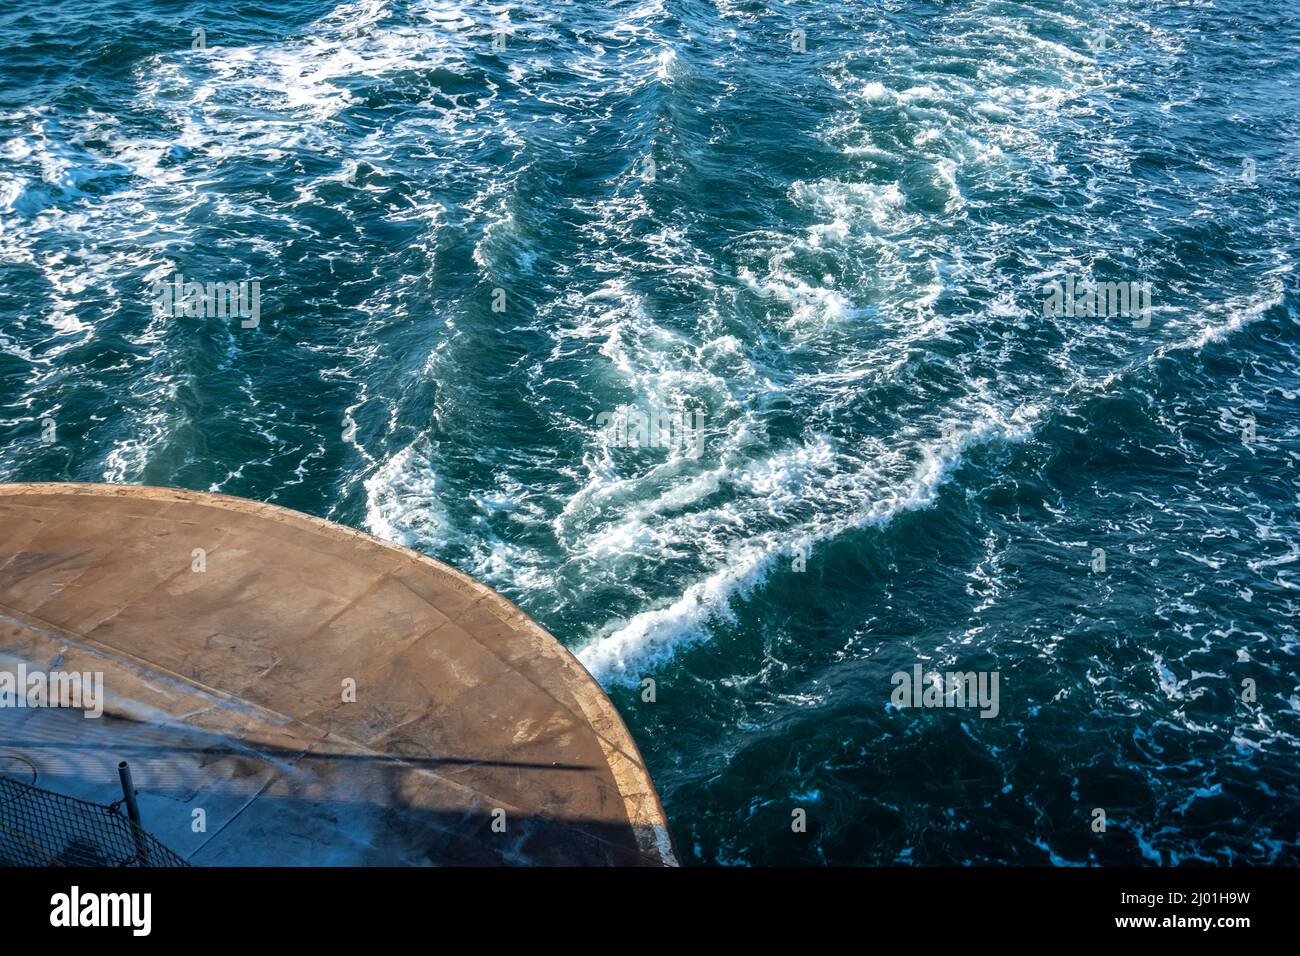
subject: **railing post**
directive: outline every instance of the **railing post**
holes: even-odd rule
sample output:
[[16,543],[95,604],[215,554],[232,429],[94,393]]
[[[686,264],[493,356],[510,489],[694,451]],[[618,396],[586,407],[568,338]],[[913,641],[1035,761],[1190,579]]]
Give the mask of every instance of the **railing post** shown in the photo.
[[137,800],[137,796],[128,764],[124,760],[119,762],[118,769],[121,786],[129,820],[133,825],[133,835],[139,859],[143,865],[149,865],[146,840],[145,842]]
[[141,821],[130,769],[126,761],[121,761],[118,766],[119,776],[129,819],[138,826]]

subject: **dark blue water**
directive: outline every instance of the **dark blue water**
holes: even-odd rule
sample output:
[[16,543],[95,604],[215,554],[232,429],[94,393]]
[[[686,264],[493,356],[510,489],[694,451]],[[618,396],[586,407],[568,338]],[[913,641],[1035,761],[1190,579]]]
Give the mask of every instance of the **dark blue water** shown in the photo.
[[[686,861],[709,863],[1300,863],[1300,513],[1300,292],[1294,266],[1300,247],[1300,5],[1293,0],[773,3],[684,0],[584,3],[62,1],[0,12],[0,479],[106,481],[211,489],[297,508],[421,548],[495,585],[564,641],[607,687],[646,755]],[[158,314],[150,286],[174,277],[260,283],[259,321]],[[894,707],[892,675],[922,669],[998,674],[998,710]],[[699,445],[622,446],[596,419],[619,409],[703,415]],[[1146,314],[1044,310],[1045,289],[1065,279],[1149,288]]]

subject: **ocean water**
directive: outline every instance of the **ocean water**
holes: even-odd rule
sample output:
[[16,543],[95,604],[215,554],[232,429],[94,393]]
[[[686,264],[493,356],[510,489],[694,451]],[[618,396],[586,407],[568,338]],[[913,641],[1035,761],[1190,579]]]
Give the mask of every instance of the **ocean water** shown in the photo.
[[[547,626],[604,684],[641,746],[688,864],[1300,863],[1300,415],[1300,137],[1300,4],[1292,0],[1079,0],[904,2],[309,0],[61,0],[0,11],[0,480],[146,483],[218,491],[289,506],[413,546],[482,578]],[[200,282],[259,282],[257,321],[158,313],[154,285],[178,274]],[[894,675],[936,671],[997,675],[997,709],[899,706]],[[1149,309],[1052,309],[1047,289],[1063,283],[1136,283]],[[618,414],[688,413],[654,447],[636,447],[600,424]]]

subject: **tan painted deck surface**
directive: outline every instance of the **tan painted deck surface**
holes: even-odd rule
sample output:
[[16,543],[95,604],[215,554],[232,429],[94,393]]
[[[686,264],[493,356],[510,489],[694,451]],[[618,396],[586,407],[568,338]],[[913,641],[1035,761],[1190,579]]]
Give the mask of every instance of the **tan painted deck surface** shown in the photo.
[[[59,792],[107,803],[120,797],[115,766],[123,758],[132,764],[145,827],[194,864],[675,864],[662,809],[633,740],[603,692],[576,660],[532,620],[486,586],[426,556],[297,512],[225,496],[163,489],[104,485],[0,485],[0,670],[104,672],[107,706],[101,720],[64,709],[0,709],[0,769]],[[356,703],[343,703],[344,680],[356,681]],[[206,572],[192,570],[194,548],[206,552]],[[206,833],[192,828],[196,808],[206,814]],[[492,829],[496,810],[504,810],[505,833]]]

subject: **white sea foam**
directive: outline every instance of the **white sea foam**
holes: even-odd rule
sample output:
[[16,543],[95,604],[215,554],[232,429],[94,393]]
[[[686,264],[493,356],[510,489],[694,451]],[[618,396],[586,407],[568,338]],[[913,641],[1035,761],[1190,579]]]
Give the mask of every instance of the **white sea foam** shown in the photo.
[[[940,491],[973,446],[992,441],[1019,441],[1027,437],[1041,410],[1027,406],[1004,416],[992,408],[972,425],[953,424],[947,432],[923,448],[911,474],[901,483],[880,487],[874,474],[852,490],[857,507],[837,517],[821,516],[788,532],[759,534],[730,546],[725,563],[687,587],[677,599],[662,607],[642,611],[577,650],[578,659],[604,683],[635,683],[649,670],[691,644],[706,638],[711,621],[734,619],[733,603],[763,583],[782,559],[855,528],[884,526],[900,513],[932,507]],[[799,487],[804,495],[816,495],[814,487],[801,486],[799,478],[784,472],[804,470],[808,454],[785,454],[783,463],[774,460],[761,469],[755,490],[768,490],[778,487]],[[814,458],[826,458],[825,449],[808,453]]]
[[438,478],[429,462],[429,450],[425,442],[418,445],[411,445],[392,457],[365,482],[367,497],[366,528],[380,538],[415,547],[431,542],[441,542],[444,549],[449,545],[452,531],[447,513],[440,503],[441,495]]

